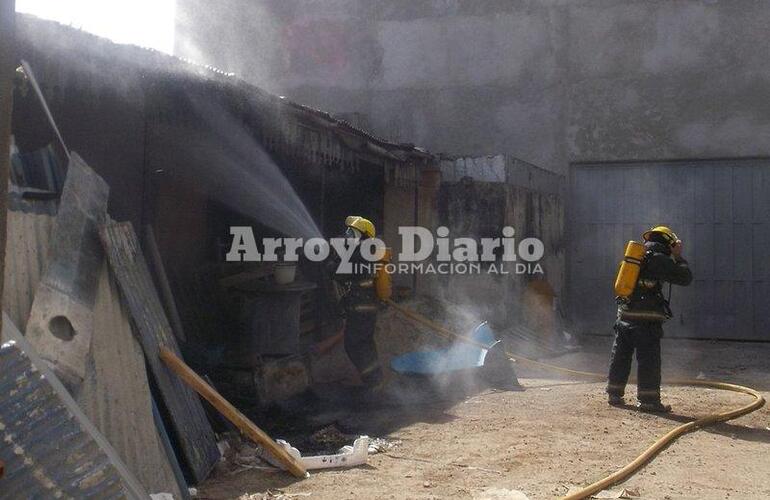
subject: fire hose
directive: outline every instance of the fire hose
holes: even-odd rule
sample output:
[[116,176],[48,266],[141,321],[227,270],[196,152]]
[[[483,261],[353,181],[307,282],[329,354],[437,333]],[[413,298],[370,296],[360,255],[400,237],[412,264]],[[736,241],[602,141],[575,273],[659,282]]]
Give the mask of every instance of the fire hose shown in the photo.
[[[670,385],[693,386],[738,392],[752,396],[754,400],[750,403],[732,410],[711,414],[678,426],[659,438],[633,461],[606,477],[562,498],[561,500],[577,500],[586,498],[628,478],[639,470],[665,447],[682,435],[716,423],[728,421],[753,412],[764,406],[766,400],[758,391],[745,386],[723,382],[694,379],[676,379],[665,382]],[[488,346],[451,331],[421,315],[390,300],[384,301],[407,318],[418,324],[428,327],[432,331],[447,339],[458,340],[483,349],[488,349]],[[606,376],[602,374],[569,369],[530,359],[505,351],[506,356],[513,361],[540,367],[544,369],[596,380],[606,380]]]

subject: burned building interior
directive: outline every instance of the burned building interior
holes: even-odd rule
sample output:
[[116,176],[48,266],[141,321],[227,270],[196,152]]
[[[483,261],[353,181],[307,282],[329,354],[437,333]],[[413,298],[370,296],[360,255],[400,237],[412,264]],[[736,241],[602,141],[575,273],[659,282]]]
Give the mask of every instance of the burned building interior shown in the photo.
[[[762,411],[767,388],[768,269],[761,256],[770,225],[770,164],[761,150],[711,155],[706,140],[695,154],[667,143],[647,155],[640,143],[659,140],[650,130],[629,133],[594,87],[590,106],[579,95],[591,69],[531,69],[521,95],[544,91],[534,102],[567,98],[577,101],[551,113],[566,123],[554,133],[538,110],[512,103],[502,79],[467,73],[461,91],[430,76],[439,63],[403,56],[414,68],[391,62],[398,38],[430,45],[453,29],[479,40],[454,24],[455,16],[475,22],[504,5],[446,7],[457,2],[397,2],[377,7],[358,1],[302,6],[295,2],[240,2],[243,14],[270,12],[276,25],[248,31],[237,18],[206,21],[205,5],[197,1],[178,2],[176,55],[120,43],[28,14],[16,14],[8,192],[0,360],[0,498],[462,498],[590,498],[598,492],[644,498],[722,498],[705,472],[698,486],[678,496],[687,481],[668,472],[652,486],[644,464],[682,433],[741,416],[740,423],[718,423],[703,446],[715,455],[726,435],[751,447],[730,452],[729,463],[754,478],[768,461],[745,465],[770,439]],[[604,403],[605,365],[616,308],[612,286],[625,245],[639,230],[665,223],[678,229],[694,271],[694,285],[667,297],[678,308],[663,346],[675,358],[669,399],[685,409],[654,422],[640,412],[645,432],[626,433]],[[437,237],[496,242],[485,263],[468,259],[439,273],[442,249],[428,251],[421,271],[389,272],[370,327],[378,378],[372,383],[349,340],[358,309],[350,308],[328,258],[250,260],[237,248],[234,228],[249,228],[261,256],[269,239],[359,237],[369,228],[350,219],[363,219],[389,249],[385,262],[400,270],[404,228],[423,228]],[[540,45],[541,14],[556,26],[593,24],[579,7],[534,5],[526,14],[534,26],[526,43]],[[732,483],[724,490],[746,499],[770,492],[767,480]],[[698,386],[738,392],[706,412]],[[675,424],[678,431],[636,466],[623,467]],[[617,432],[621,435],[573,460],[557,482],[559,456],[571,456]],[[618,99],[627,111],[650,93],[631,89]],[[433,34],[405,35],[415,21],[421,30],[435,21],[445,27]],[[507,114],[492,115],[494,96],[509,102]],[[719,236],[750,234],[745,248]],[[259,42],[267,47],[251,60],[241,56]],[[377,274],[360,285],[380,294]],[[629,157],[617,153],[615,141],[631,143]],[[344,45],[355,62],[337,60]],[[222,23],[238,27],[245,35],[228,34]],[[651,196],[656,208],[637,208]],[[701,461],[695,449],[684,460]],[[553,35],[561,48],[568,35]]]

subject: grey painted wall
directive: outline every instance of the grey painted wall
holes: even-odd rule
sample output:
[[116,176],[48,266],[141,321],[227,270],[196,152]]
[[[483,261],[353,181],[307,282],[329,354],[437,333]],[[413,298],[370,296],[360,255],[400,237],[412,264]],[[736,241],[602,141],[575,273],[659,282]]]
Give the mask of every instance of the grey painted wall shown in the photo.
[[459,155],[511,154],[548,169],[564,173],[570,161],[767,155],[770,143],[770,2],[757,0],[268,0],[222,0],[217,8],[201,0],[178,0],[177,52],[181,55],[240,74],[268,90],[334,113],[362,112],[365,125],[386,138],[417,143],[433,151]]

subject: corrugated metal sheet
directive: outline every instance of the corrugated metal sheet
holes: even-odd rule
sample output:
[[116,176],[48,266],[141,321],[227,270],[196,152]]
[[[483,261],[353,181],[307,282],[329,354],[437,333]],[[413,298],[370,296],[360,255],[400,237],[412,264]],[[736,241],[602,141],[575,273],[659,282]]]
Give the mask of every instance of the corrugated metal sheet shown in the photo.
[[55,202],[19,202],[25,205],[17,206],[18,210],[9,210],[4,278],[3,308],[21,330],[25,330],[37,286],[46,264],[50,237],[55,218],[51,215],[55,210]]
[[0,435],[4,444],[0,447],[0,459],[6,463],[6,474],[0,482],[0,498],[148,498],[147,494],[121,461],[106,440],[86,418],[61,383],[43,363],[8,318],[4,316],[4,336],[11,341],[0,347],[0,425]]
[[[152,418],[150,394],[142,351],[131,330],[129,317],[121,304],[117,290],[105,266],[102,272],[94,313],[94,337],[84,383],[77,396],[78,404],[114,447],[120,457],[145,486],[155,492],[170,492],[177,498],[179,491]],[[8,213],[8,233],[3,304],[5,311],[21,330],[25,329],[39,281],[47,262],[49,240],[55,219],[56,202],[24,201],[19,198]]]

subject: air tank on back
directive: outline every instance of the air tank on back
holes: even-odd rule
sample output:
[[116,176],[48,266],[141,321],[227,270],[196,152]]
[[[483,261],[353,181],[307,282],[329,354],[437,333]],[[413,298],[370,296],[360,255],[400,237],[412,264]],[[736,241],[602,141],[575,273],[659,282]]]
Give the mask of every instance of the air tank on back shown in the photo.
[[614,289],[617,299],[625,301],[630,297],[637,283],[641,268],[641,262],[645,252],[643,244],[632,240],[627,243],[623,259],[620,264],[615,283]]

